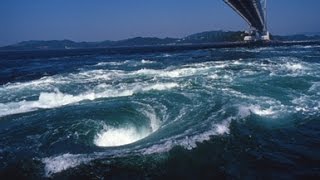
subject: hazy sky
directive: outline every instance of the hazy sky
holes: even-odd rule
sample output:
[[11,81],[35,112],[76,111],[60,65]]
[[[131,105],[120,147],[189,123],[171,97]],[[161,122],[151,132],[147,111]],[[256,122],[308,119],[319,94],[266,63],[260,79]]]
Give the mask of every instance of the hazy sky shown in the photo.
[[[116,40],[138,36],[177,37],[182,37],[196,32],[200,32],[210,30],[245,30],[247,26],[244,21],[221,0],[1,0],[0,5],[0,46],[14,43],[25,40],[37,40],[68,39],[76,41],[89,41]],[[320,32],[320,25],[319,21],[320,13],[320,0],[268,0],[269,8],[268,16],[270,31],[274,34],[289,34],[307,32]]]

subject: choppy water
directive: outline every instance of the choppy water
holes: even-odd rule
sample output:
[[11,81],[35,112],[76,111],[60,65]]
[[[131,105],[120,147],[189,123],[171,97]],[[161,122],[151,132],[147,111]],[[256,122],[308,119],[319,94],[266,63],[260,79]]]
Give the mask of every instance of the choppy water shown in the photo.
[[151,178],[185,178],[189,179],[222,177],[233,178],[287,178],[320,177],[320,46],[294,46],[288,47],[245,49],[218,49],[164,53],[121,55],[97,55],[43,59],[0,60],[0,177],[39,178],[118,178],[122,179]]

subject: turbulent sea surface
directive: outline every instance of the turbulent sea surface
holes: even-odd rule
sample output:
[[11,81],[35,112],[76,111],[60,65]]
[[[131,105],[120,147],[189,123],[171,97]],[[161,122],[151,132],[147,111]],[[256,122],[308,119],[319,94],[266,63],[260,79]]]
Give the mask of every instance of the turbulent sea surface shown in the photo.
[[19,178],[36,179],[49,178],[134,179],[149,178],[153,179],[162,178],[208,179],[219,178],[241,179],[246,178],[284,179],[295,178],[315,178],[320,176],[320,46],[294,46],[286,47],[215,49],[166,53],[97,55],[36,59],[0,60],[0,178]]

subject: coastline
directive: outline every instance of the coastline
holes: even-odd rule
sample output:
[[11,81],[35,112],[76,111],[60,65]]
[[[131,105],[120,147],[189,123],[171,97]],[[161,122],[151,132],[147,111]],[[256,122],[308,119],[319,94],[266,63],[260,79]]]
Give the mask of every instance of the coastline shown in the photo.
[[11,51],[0,51],[0,59],[3,60],[27,59],[44,58],[49,58],[71,56],[98,55],[104,55],[108,54],[112,55],[117,54],[133,54],[140,53],[171,52],[175,52],[189,50],[213,49],[230,48],[247,48],[270,47],[283,46],[306,45],[320,45],[320,40],[314,40],[310,41],[281,41],[259,42],[233,42],[211,43],[193,44],[171,45],[149,46],[127,46],[104,48],[90,48],[68,49],[62,49],[40,50]]

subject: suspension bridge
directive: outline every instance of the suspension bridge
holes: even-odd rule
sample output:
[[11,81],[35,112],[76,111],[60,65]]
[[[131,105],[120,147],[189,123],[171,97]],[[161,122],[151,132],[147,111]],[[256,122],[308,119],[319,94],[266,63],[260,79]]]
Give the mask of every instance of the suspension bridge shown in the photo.
[[227,4],[236,12],[247,22],[250,27],[250,29],[244,39],[246,41],[255,41],[260,40],[269,41],[270,39],[270,35],[268,31],[267,24],[267,0],[225,0],[223,1]]

